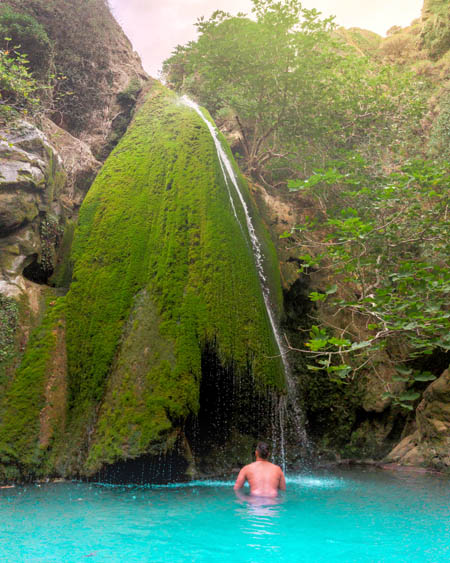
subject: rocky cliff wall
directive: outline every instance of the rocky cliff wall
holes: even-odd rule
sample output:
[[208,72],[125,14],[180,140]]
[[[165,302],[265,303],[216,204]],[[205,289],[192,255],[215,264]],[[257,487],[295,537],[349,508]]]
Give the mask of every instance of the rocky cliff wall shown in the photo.
[[[124,132],[133,112],[141,86],[147,79],[137,56],[104,2],[94,0],[90,2],[57,0],[51,2],[13,0],[2,2],[0,8],[0,27],[23,52],[36,46],[35,29],[40,26],[40,33],[48,35],[44,53],[39,56],[33,51],[29,57],[34,75],[44,87],[41,91],[41,102],[37,114],[24,116],[17,121],[11,112],[9,123],[2,122],[0,134],[0,288],[2,299],[1,313],[7,320],[0,330],[0,377],[12,372],[20,359],[32,327],[39,323],[45,306],[45,295],[53,293],[49,286],[67,290],[71,277],[70,248],[79,208],[101,165],[93,153],[102,159],[106,156]],[[35,27],[26,28],[31,21]]]
[[[142,84],[148,79],[138,56],[133,50],[131,44],[113,17],[106,2],[101,0],[4,0],[1,8],[8,7],[17,13],[32,16],[44,29],[50,42],[46,55],[46,68],[41,68],[43,61],[31,58],[31,70],[36,74],[53,74],[55,78],[48,78],[46,90],[42,93],[42,101],[46,115],[57,125],[88,145],[97,159],[103,160],[123,133],[131,117],[131,112]],[[15,27],[8,30],[12,45],[23,43],[23,38],[15,38]]]

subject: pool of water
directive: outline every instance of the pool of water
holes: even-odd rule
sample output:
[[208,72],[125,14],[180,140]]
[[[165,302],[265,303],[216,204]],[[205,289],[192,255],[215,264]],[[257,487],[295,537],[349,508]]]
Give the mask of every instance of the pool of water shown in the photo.
[[347,471],[338,473],[287,476],[288,492],[274,501],[235,496],[231,481],[201,481],[178,485],[133,487],[70,483],[39,485],[0,490],[0,562],[7,562],[135,562],[292,562],[446,562],[450,560],[450,480],[438,476],[372,471]]

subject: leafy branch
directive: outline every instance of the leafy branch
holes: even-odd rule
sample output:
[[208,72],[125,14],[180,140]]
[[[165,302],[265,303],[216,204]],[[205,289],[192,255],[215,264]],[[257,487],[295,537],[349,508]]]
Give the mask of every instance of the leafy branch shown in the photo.
[[[448,259],[450,247],[450,231],[448,186],[450,178],[447,165],[420,161],[407,162],[397,173],[372,175],[361,157],[352,154],[348,159],[334,163],[327,169],[317,170],[307,181],[290,181],[290,189],[302,192],[319,201],[317,214],[285,234],[300,251],[301,273],[314,276],[324,268],[331,274],[335,283],[326,290],[310,292],[310,299],[333,315],[346,314],[364,324],[364,339],[359,338],[346,326],[336,337],[336,329],[323,319],[331,315],[320,315],[321,322],[313,326],[304,350],[315,358],[317,364],[309,366],[311,370],[325,369],[333,378],[344,382],[364,366],[375,364],[381,350],[388,351],[395,365],[433,352],[437,349],[450,351],[450,310],[449,306],[450,280]],[[409,399],[398,397],[388,391],[388,396],[404,406]],[[423,381],[421,373],[413,381]],[[394,350],[399,348],[403,351],[396,355]]]

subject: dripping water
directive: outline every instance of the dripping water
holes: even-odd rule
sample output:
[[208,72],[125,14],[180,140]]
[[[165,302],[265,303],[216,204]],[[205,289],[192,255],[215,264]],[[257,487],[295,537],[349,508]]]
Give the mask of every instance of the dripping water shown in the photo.
[[248,208],[242,193],[233,167],[220,141],[216,127],[206,118],[197,104],[185,96],[181,99],[186,105],[195,110],[207,126],[213,139],[234,215],[243,233],[244,232],[242,224],[237,213],[230,187],[231,183],[242,207],[245,217],[248,235],[251,243],[265,306],[276,343],[279,350],[284,369],[287,391],[287,396],[278,396],[273,398],[272,437],[274,445],[273,452],[280,457],[284,471],[286,468],[286,437],[287,421],[291,421],[296,434],[295,438],[301,447],[308,448],[308,441],[304,424],[304,417],[296,399],[296,385],[291,373],[287,355],[276,322],[270,298],[270,291],[263,265],[264,258]]

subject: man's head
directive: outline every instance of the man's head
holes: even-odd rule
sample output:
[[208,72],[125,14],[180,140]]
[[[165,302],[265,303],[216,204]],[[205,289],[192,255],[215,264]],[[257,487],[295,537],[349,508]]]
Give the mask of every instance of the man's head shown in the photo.
[[256,456],[263,460],[267,460],[269,456],[270,450],[268,444],[264,442],[259,442],[257,445],[255,452]]

